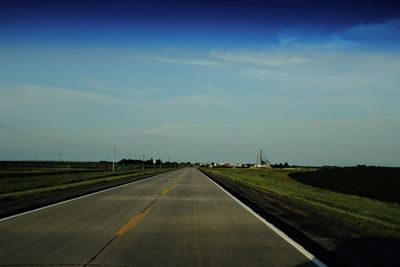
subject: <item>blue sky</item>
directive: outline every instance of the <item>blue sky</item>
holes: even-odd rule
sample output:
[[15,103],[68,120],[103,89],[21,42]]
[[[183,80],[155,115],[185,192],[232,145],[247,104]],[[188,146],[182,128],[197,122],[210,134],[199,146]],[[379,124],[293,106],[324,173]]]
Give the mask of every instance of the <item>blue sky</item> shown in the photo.
[[271,161],[307,165],[353,165],[358,164],[400,166],[400,9],[395,3],[368,1],[342,1],[331,3],[280,1],[189,2],[169,1],[56,1],[13,1],[0,3],[0,160],[45,159],[57,159],[60,152],[65,160],[110,160],[113,143],[117,146],[117,158],[160,157],[164,160],[197,161],[253,162],[261,147]]

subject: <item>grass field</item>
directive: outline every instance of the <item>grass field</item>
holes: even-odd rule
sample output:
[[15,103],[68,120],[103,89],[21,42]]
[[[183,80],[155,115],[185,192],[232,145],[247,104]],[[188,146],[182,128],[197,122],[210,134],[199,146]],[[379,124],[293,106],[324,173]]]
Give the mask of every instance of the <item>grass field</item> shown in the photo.
[[16,162],[12,163],[8,162],[4,162],[0,164],[0,200],[5,199],[15,199],[73,187],[77,187],[90,184],[102,183],[109,181],[142,174],[146,174],[160,171],[160,169],[149,168],[142,170],[142,168],[120,168],[113,172],[107,164],[89,163],[75,163],[77,164],[55,162],[31,163]]
[[295,173],[300,173],[306,178],[308,174],[304,173],[308,169],[298,170],[286,170],[234,169],[212,168],[205,171],[222,175],[239,183],[261,190],[306,206],[311,207],[330,214],[345,220],[351,221],[384,235],[400,237],[400,205],[396,203],[390,203],[371,199],[364,197],[335,192],[308,185],[301,183],[290,177]]

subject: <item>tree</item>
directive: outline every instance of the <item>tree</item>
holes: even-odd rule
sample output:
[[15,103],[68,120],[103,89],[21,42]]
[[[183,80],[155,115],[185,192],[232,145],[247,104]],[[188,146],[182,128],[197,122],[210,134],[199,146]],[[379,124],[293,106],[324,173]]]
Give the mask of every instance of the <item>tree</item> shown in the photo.
[[289,166],[287,162],[285,162],[283,166],[284,168],[288,168]]

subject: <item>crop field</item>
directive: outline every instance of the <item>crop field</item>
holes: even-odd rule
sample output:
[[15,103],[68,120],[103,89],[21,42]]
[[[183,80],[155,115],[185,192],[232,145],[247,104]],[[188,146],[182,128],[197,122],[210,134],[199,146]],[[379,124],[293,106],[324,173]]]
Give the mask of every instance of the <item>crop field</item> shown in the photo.
[[300,172],[290,173],[289,176],[302,183],[321,188],[341,193],[362,196],[373,199],[389,202],[394,202],[400,204],[400,168],[367,167],[348,167],[344,168],[325,168],[310,172]]
[[113,172],[109,163],[90,163],[34,162],[0,162],[0,200],[5,199],[15,199],[73,187],[77,187],[90,184],[101,183],[130,176],[151,173],[161,170],[160,169],[148,168],[142,170],[142,168],[118,168]]
[[[319,177],[308,169],[295,170],[259,169],[240,169],[212,168],[205,171],[218,174],[242,184],[274,195],[280,198],[288,199],[294,202],[332,215],[338,218],[350,221],[368,228],[383,235],[395,236],[400,237],[400,204],[391,202],[386,202],[369,198],[364,196],[370,196],[373,191],[380,195],[380,199],[393,199],[392,194],[394,190],[398,192],[398,183],[396,179],[384,179],[377,181],[370,181],[378,176],[373,176],[366,178],[367,184],[363,185],[360,179],[365,170],[361,170],[353,181],[350,175],[345,178],[340,178],[340,184],[341,192],[346,192],[341,188],[351,188],[358,185],[358,192],[362,192],[363,196],[353,195],[331,191],[320,187],[329,188],[330,185],[336,182],[327,182],[326,187],[323,182],[315,177]],[[385,182],[392,181],[392,185],[387,185],[388,188],[393,186],[393,190],[379,191],[380,187],[372,187],[372,189],[366,190],[371,186]],[[299,176],[303,182],[308,176],[311,181],[318,181],[318,187],[305,184],[296,180]],[[354,174],[357,170],[350,170]],[[376,175],[380,170],[375,170]]]

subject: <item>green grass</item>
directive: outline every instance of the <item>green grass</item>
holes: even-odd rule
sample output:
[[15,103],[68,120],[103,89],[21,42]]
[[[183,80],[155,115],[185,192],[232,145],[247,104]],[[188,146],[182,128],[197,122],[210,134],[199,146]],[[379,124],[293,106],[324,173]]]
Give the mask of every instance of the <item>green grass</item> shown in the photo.
[[64,189],[92,184],[102,183],[114,180],[126,178],[126,177],[152,173],[160,171],[160,169],[155,169],[151,168],[143,170],[141,168],[133,169],[121,169],[114,172],[107,170],[92,169],[90,165],[77,168],[65,166],[26,166],[14,165],[0,168],[0,200],[9,199],[19,199],[34,195],[41,194]]
[[206,171],[222,175],[237,182],[275,195],[282,198],[288,199],[296,203],[328,213],[342,219],[354,222],[381,234],[400,237],[400,205],[395,203],[389,203],[353,195],[339,193],[303,184],[291,178],[288,173],[298,172],[307,170],[292,171],[294,170],[271,170],[249,169],[224,169],[206,169]]

